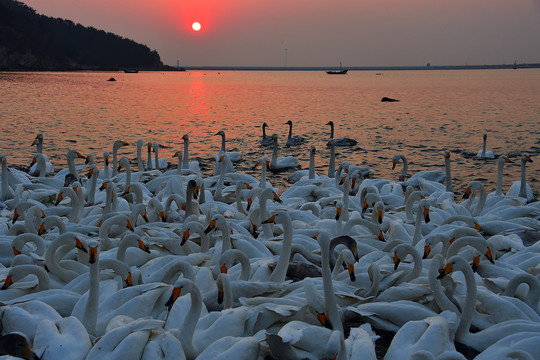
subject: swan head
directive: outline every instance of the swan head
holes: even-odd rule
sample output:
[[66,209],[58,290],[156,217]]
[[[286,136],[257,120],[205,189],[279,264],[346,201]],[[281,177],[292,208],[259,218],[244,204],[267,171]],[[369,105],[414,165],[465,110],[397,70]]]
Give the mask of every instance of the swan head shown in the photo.
[[182,138],[184,141],[188,141],[189,139],[189,138],[188,134],[184,134],[182,137]]
[[99,243],[96,241],[92,241],[92,242],[88,244],[88,248],[89,262],[91,264],[95,264],[98,259],[98,251]]
[[293,121],[289,120],[284,124],[286,124],[290,126],[292,126],[292,122]]
[[267,123],[265,121],[262,125],[262,127],[263,129],[267,127],[269,127]]
[[222,130],[219,131],[213,135],[215,136],[219,135],[220,136],[225,137],[225,132]]
[[487,139],[487,134],[485,131],[483,134],[483,139]]
[[109,166],[109,152],[107,151],[106,150],[103,154],[103,155],[105,166]]
[[332,121],[328,121],[326,124],[326,125],[333,126],[334,126],[334,122]]
[[4,335],[0,339],[0,353],[5,354],[28,360],[39,360],[40,358],[33,352],[32,347],[30,341],[26,335],[16,332]]
[[450,157],[450,152],[451,151],[447,150],[445,152],[445,158],[449,159]]
[[533,162],[529,154],[527,153],[523,153],[522,158],[527,162],[533,163],[531,162]]

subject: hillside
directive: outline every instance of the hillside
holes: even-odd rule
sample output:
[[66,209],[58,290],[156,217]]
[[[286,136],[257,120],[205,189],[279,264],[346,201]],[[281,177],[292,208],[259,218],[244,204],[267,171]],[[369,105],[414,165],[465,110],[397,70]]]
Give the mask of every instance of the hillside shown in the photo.
[[76,24],[71,21],[37,14],[35,10],[16,0],[0,0],[0,70],[117,70],[127,68],[135,68],[145,70],[161,70],[167,68],[163,65],[157,52],[151,50],[146,46],[108,32]]

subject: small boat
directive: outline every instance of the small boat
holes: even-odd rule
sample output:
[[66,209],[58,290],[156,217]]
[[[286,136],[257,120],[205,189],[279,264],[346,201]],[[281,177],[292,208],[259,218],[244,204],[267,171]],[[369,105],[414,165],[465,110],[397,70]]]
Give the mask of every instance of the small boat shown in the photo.
[[124,69],[124,72],[127,73],[138,73],[138,70],[136,69]]
[[349,69],[342,69],[342,65],[340,61],[340,69],[338,70],[331,70],[327,71],[327,74],[333,75],[336,74],[347,74],[348,70]]

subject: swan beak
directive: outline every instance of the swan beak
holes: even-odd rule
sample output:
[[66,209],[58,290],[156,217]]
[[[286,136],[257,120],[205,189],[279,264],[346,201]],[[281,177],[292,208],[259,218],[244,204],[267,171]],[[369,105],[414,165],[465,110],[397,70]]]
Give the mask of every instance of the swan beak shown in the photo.
[[507,157],[505,159],[506,164],[507,163],[513,163],[513,161],[511,161],[511,159]]
[[127,195],[130,191],[130,187],[129,185],[121,195],[122,196]]
[[474,227],[477,231],[481,231],[481,228],[479,224],[475,222]]
[[276,215],[275,214],[273,215],[269,218],[262,222],[262,224],[276,223],[275,222]]
[[339,220],[340,216],[341,218],[342,209],[341,207],[337,207],[336,210],[335,220]]
[[91,178],[94,174],[94,168],[90,168],[89,171],[88,178]]
[[55,204],[56,207],[62,200],[63,198],[63,196],[62,192],[58,194],[56,203]]
[[450,238],[449,244],[452,245],[455,241],[456,240],[454,236],[451,240]]
[[363,205],[362,209],[362,213],[363,213],[367,210],[368,206],[368,204],[366,200],[365,199]]
[[86,253],[88,253],[87,249],[84,246],[80,240],[81,239],[76,238],[75,241],[76,239],[76,248]]
[[128,272],[128,275],[124,281],[126,285],[126,286],[131,287],[133,285],[132,280],[132,276],[131,272]]
[[95,247],[89,247],[89,262],[90,264],[94,264],[96,262],[97,258],[97,246]]
[[86,156],[85,161],[85,165],[87,165],[90,161],[90,156]]
[[468,199],[470,196],[472,192],[470,187],[467,187],[464,194],[462,198],[464,199]]
[[38,138],[34,139],[31,145],[32,146],[36,145],[37,147],[37,139]]
[[395,161],[393,161],[392,170],[394,170],[397,164],[397,162]]
[[[378,223],[381,224],[383,223],[383,214],[382,210],[378,210],[378,214],[377,215]],[[429,219],[428,220],[429,222]]]
[[215,228],[216,220],[214,219],[212,219],[209,223],[208,227],[205,229],[204,233],[207,234]]
[[166,222],[166,218],[164,213],[165,212],[161,211],[159,213],[160,218],[162,222]]
[[129,219],[128,218],[126,225],[126,226],[129,230],[134,231],[133,227]]
[[19,255],[20,254],[22,253],[18,250],[17,250],[15,246],[13,246],[12,249],[15,256]]
[[340,177],[340,180],[339,185],[340,185],[344,184],[345,180],[345,178],[344,177]]
[[142,240],[138,240],[138,245],[139,249],[140,249],[147,253],[151,253],[150,249],[147,246]]
[[1,289],[0,290],[5,290],[13,283],[12,276],[11,274],[7,276],[3,285]]
[[105,189],[106,189],[108,182],[106,181],[104,181],[100,187],[99,190],[101,191]]
[[492,253],[490,248],[488,248],[487,252],[485,254],[486,258],[493,264],[494,264],[494,260],[492,256]]
[[36,165],[37,160],[38,159],[34,156],[31,161],[30,166],[30,167],[34,165],[35,163]]
[[276,194],[274,191],[273,200],[281,204],[283,203],[283,202],[280,198],[277,193]]
[[251,197],[250,196],[247,200],[247,205],[246,210],[249,211],[252,205],[252,203],[253,201]]
[[381,241],[385,242],[384,234],[383,233],[381,229],[380,232],[378,236],[378,239]]
[[146,208],[144,214],[142,214],[142,218],[147,222],[149,222],[149,220],[147,216],[147,211]]
[[109,156],[104,156],[104,162],[105,166],[107,166],[108,168],[109,164]]
[[85,156],[79,152],[76,153],[78,158],[86,159],[86,156]]
[[46,231],[44,224],[42,223],[40,226],[39,231],[38,229],[38,234],[39,236],[43,235]]
[[228,270],[227,266],[225,264],[221,266],[220,269],[220,273],[225,274],[227,274]]
[[173,304],[180,295],[181,293],[182,287],[176,287],[178,288],[173,288],[171,296],[167,302],[164,305],[168,307],[173,305]]
[[269,170],[270,170],[270,161],[266,161],[266,169]]
[[531,155],[528,155],[524,158],[526,158],[526,161],[532,163],[533,162],[530,156]]
[[422,257],[422,259],[427,259],[427,258],[429,255],[431,251],[430,245],[425,245],[424,248],[424,253]]
[[130,144],[124,141],[122,141],[122,146],[127,146]]
[[424,219],[426,224],[430,222],[429,212],[429,208],[425,207],[427,208],[424,208],[423,213],[424,211]]
[[190,233],[189,229],[187,230],[183,233],[182,243],[181,241],[180,245],[183,246],[189,238],[190,237]]
[[355,282],[356,278],[354,270],[354,266],[352,265],[348,265],[348,270],[351,282]]
[[256,169],[260,164],[258,161],[253,165],[252,170]]
[[444,268],[440,269],[440,273],[437,278],[437,279],[441,279],[448,274],[452,272],[453,268],[453,263],[447,263]]
[[401,261],[396,252],[395,252],[393,257],[394,265],[394,271],[397,270],[398,266]]
[[250,190],[254,188],[250,185],[251,184],[246,183],[245,182],[246,189]]
[[19,214],[17,210],[18,209],[15,209],[13,214],[13,218],[12,223],[13,224],[16,222],[20,215]]
[[322,325],[327,328],[331,330],[333,330],[333,328],[326,315],[323,311],[323,313],[318,313],[317,311],[317,318]]
[[472,267],[473,272],[477,272],[478,267],[480,260],[480,256],[473,256],[473,259],[471,267]]
[[257,230],[257,225],[252,222],[251,223],[251,230],[250,232],[254,238],[257,238],[258,237]]
[[450,158],[450,152],[448,151],[445,152],[445,157],[448,158]]

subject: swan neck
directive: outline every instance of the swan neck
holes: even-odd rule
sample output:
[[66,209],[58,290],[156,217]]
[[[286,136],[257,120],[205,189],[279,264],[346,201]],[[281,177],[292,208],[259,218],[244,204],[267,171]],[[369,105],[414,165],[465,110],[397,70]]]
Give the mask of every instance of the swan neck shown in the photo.
[[269,281],[276,282],[280,283],[285,281],[287,271],[289,263],[290,256],[292,245],[292,225],[291,220],[288,215],[284,215],[283,218],[285,220],[279,220],[283,227],[283,243],[280,254],[278,262],[276,266],[269,279]]
[[325,303],[326,311],[331,323],[335,329],[343,333],[343,325],[339,316],[336,299],[335,298],[332,280],[332,276],[329,263],[329,241],[326,234],[322,234],[319,236],[323,236],[323,240],[319,238],[319,243],[321,247],[321,260],[322,268],[323,286]]

